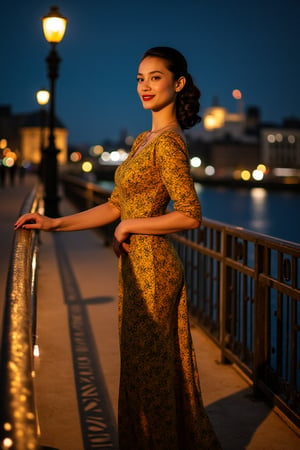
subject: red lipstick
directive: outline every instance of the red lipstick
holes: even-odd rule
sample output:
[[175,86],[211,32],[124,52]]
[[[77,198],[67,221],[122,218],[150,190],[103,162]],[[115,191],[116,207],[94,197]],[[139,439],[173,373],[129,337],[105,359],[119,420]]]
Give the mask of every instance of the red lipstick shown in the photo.
[[143,101],[148,101],[154,98],[154,95],[143,95],[142,97]]

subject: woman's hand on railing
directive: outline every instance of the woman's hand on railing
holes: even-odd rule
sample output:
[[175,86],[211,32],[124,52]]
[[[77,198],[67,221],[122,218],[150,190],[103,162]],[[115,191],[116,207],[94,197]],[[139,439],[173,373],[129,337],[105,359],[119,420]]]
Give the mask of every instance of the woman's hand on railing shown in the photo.
[[30,230],[31,229],[37,229],[45,231],[51,231],[55,229],[55,219],[42,215],[38,213],[28,213],[19,217],[14,225],[14,229],[16,230],[21,228]]

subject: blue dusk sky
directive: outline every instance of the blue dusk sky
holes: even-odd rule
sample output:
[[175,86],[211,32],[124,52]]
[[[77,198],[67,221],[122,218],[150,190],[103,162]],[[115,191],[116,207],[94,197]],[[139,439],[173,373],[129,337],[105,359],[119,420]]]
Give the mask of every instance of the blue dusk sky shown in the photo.
[[22,2],[12,0],[1,5],[0,49],[1,55],[1,80],[0,105],[11,105],[13,113],[31,112],[38,109],[35,97],[36,91],[42,87],[49,88],[45,59],[51,48],[43,36],[40,17],[47,14],[52,4],[56,4],[62,14],[69,19],[64,40],[57,47],[61,60],[56,88],[56,114],[69,130],[69,143],[74,144],[97,144],[106,139],[116,139],[123,129],[133,136],[151,126],[150,112],[143,110],[136,92],[136,77],[138,62],[144,51],[150,47],[160,45],[176,47],[187,57],[190,72],[202,93],[201,103],[202,111],[211,105],[214,97],[231,112],[235,111],[237,106],[231,94],[234,88],[242,90],[245,106],[259,106],[263,121],[279,123],[286,117],[292,116],[300,118],[300,0],[254,0],[250,2],[217,0],[213,1],[189,0],[150,0],[146,1],[94,0],[60,0],[56,3],[43,0],[29,0]]

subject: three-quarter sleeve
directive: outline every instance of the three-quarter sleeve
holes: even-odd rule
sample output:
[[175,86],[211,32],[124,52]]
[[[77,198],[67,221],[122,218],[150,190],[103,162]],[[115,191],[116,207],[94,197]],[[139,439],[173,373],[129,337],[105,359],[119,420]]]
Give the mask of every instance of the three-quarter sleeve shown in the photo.
[[114,206],[120,210],[120,199],[119,190],[117,186],[115,186],[109,198],[108,197],[108,202],[109,202]]
[[156,144],[155,154],[156,162],[164,184],[172,201],[175,210],[187,216],[201,220],[201,206],[195,189],[193,180],[190,171],[190,166],[187,148],[180,136],[175,133],[170,133],[161,135]]

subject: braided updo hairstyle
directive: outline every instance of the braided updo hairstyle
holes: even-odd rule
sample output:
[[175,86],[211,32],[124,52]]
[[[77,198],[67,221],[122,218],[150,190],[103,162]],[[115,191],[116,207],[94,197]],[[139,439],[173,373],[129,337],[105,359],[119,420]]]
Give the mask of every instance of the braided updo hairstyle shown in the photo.
[[147,57],[156,57],[164,59],[167,63],[168,70],[174,74],[175,80],[178,80],[183,75],[186,79],[186,83],[182,90],[177,93],[176,102],[176,113],[177,119],[182,129],[189,129],[201,121],[201,118],[198,114],[200,107],[199,99],[201,94],[200,91],[194,83],[190,74],[188,73],[187,62],[185,58],[180,52],[173,48],[169,47],[153,47],[146,51],[142,57],[141,61]]

